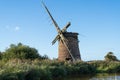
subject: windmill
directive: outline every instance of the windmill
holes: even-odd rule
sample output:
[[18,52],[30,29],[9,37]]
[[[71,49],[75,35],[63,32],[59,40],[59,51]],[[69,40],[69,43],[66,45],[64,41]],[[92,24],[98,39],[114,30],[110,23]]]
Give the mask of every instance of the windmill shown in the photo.
[[59,44],[58,51],[58,60],[63,61],[68,60],[75,61],[79,59],[80,61],[81,59],[78,43],[79,42],[78,39],[78,33],[67,32],[67,29],[71,24],[69,21],[68,24],[61,30],[56,22],[52,16],[46,5],[42,2],[43,5],[51,19],[58,33],[54,40],[52,41],[52,45],[55,44],[56,41],[60,42],[57,44]]

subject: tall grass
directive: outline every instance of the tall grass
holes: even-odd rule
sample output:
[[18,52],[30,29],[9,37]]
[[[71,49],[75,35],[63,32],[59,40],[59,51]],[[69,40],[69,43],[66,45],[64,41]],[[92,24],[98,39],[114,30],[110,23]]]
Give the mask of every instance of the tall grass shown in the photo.
[[72,75],[73,75],[90,74],[102,72],[110,73],[113,72],[120,72],[120,62],[112,62],[100,61],[84,62],[78,61],[74,63],[62,62],[61,62],[54,60],[37,60],[39,59],[33,60],[23,60],[17,59],[13,59],[8,61],[0,60],[0,80],[52,80],[57,78],[61,78],[65,76]]
[[90,65],[94,66],[98,74],[99,73],[104,73],[102,72],[107,73],[120,73],[120,62],[118,61],[93,61],[89,63]]

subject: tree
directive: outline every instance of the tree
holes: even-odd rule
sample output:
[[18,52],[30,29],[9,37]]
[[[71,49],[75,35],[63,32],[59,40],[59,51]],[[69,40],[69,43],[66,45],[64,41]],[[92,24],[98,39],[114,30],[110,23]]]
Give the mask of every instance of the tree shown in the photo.
[[113,52],[108,52],[106,56],[105,57],[105,61],[118,61],[117,57],[115,56],[114,56]]
[[50,58],[46,55],[44,55],[43,54],[42,59],[48,59]]
[[0,61],[2,58],[2,52],[0,52]]
[[18,43],[17,45],[13,44],[10,45],[10,48],[6,49],[5,53],[4,51],[2,58],[3,56],[3,59],[8,59],[6,60],[11,59],[17,58],[22,59],[33,59],[40,58],[41,57],[36,49],[22,44],[23,43]]

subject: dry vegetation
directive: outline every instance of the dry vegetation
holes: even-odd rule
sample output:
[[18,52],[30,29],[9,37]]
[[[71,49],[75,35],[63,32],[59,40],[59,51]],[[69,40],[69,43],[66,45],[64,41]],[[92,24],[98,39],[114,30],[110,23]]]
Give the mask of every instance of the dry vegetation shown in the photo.
[[[110,52],[105,56],[105,60],[103,61],[88,61],[90,62],[77,61],[73,63],[71,62],[60,62],[56,60],[51,60],[46,56],[42,56],[38,55],[38,54],[37,50],[28,46],[22,45],[23,44],[19,44],[17,45],[11,45],[9,49],[8,48],[5,52],[1,52],[0,59],[0,80],[56,80],[56,78],[62,78],[66,76],[77,75],[88,74],[105,73],[119,73],[120,71],[120,63],[118,59]],[[27,53],[31,54],[33,56],[28,55]]]

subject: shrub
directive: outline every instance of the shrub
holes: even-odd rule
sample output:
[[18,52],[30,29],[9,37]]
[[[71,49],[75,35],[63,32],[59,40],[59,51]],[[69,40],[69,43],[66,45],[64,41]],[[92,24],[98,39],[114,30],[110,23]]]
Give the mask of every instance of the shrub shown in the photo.
[[2,58],[2,52],[0,52],[0,61]]
[[0,78],[2,80],[18,80],[18,79],[17,75],[12,73],[13,74],[11,74],[5,73],[7,74],[2,74]]
[[3,53],[2,58],[6,60],[17,58],[22,59],[34,59],[42,57],[38,54],[38,51],[34,48],[24,45],[20,43],[17,45],[11,44],[10,47],[11,48],[9,48]]
[[115,56],[114,56],[113,52],[108,52],[108,53],[105,57],[105,61],[118,61],[117,57]]
[[40,80],[40,71],[39,71],[35,69],[31,69],[33,70],[28,70],[30,71],[26,72],[24,79],[27,80]]

